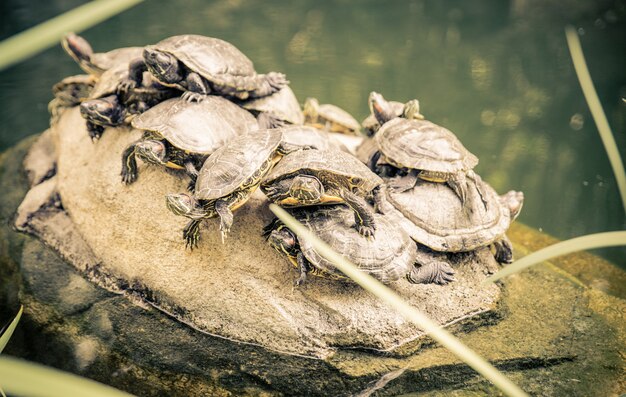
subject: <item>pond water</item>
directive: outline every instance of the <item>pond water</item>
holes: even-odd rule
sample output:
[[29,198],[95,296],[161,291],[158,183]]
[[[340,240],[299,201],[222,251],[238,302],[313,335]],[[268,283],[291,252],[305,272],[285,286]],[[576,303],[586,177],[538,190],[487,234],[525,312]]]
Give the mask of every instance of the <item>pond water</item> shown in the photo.
[[[563,26],[571,24],[578,28],[589,67],[622,155],[626,159],[626,1],[586,1],[498,0],[467,2],[461,1],[315,1],[179,1],[151,0],[82,33],[97,51],[156,42],[172,34],[193,33],[219,37],[233,43],[250,57],[259,71],[285,71],[301,103],[308,95],[341,106],[360,120],[367,115],[367,94],[375,89],[387,98],[402,101],[417,97],[427,118],[454,131],[468,149],[481,159],[476,171],[500,192],[513,189],[525,191],[526,200],[520,221],[563,239],[595,232],[626,229],[626,218],[609,162],[579,86],[565,41]],[[0,151],[29,135],[44,130],[48,124],[47,103],[51,98],[50,86],[64,77],[82,72],[58,46],[0,73]],[[0,4],[1,39],[84,3],[76,0],[42,1],[6,0]],[[626,249],[616,248],[599,252],[621,266],[626,268]]]

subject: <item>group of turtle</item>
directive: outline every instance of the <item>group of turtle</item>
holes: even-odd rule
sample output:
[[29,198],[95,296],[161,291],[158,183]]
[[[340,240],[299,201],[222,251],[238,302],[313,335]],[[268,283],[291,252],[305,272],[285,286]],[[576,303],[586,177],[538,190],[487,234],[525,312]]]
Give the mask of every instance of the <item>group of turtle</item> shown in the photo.
[[[145,132],[141,139],[129,145],[121,154],[121,182],[130,184],[138,179],[139,162],[176,169],[189,177],[188,192],[166,195],[167,209],[190,220],[182,231],[186,247],[193,249],[199,242],[201,221],[218,216],[223,242],[233,224],[234,213],[259,187],[269,200],[288,209],[302,223],[363,270],[385,283],[405,277],[409,282],[446,284],[454,279],[454,262],[447,253],[471,251],[479,247],[492,246],[497,260],[503,264],[512,261],[512,249],[504,233],[521,210],[523,193],[512,191],[501,197],[472,170],[478,161],[449,130],[423,119],[417,99],[404,103],[386,101],[383,96],[373,91],[368,99],[371,115],[360,124],[345,110],[308,98],[302,110],[283,73],[257,74],[251,61],[233,45],[220,39],[194,35],[173,36],[151,46],[123,48],[103,53],[94,53],[87,40],[69,33],[61,44],[87,74],[67,77],[55,86],[50,109],[54,120],[64,108],[80,105],[90,138],[96,142],[107,128],[128,124]],[[298,286],[312,273],[340,279],[342,275],[305,240],[298,237],[276,218],[262,230],[270,245],[286,257],[299,269]],[[363,140],[357,148],[349,148],[340,142],[348,134]]]

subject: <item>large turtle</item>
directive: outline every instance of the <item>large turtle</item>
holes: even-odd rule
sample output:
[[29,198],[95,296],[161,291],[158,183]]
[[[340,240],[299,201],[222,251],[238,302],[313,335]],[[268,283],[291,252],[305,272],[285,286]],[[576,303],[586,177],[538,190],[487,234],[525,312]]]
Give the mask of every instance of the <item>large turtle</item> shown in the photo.
[[346,111],[332,104],[320,104],[316,98],[307,98],[304,104],[303,111],[305,120],[305,124],[308,124],[318,128],[332,132],[338,132],[353,135],[360,135],[360,125],[357,120]]
[[256,116],[261,128],[274,128],[281,127],[287,124],[301,125],[304,121],[304,117],[297,99],[295,95],[289,86],[285,86],[273,94],[258,98],[252,98],[248,100],[239,102],[241,106],[250,111]]
[[376,205],[380,210],[384,196],[382,179],[351,155],[340,150],[307,150],[294,152],[285,156],[268,175],[261,184],[261,188],[270,200],[282,206],[291,207],[325,204],[346,203],[353,211],[357,229],[360,234],[368,237],[374,235],[376,224],[373,213],[365,199],[368,195],[372,195]]
[[370,166],[377,174],[384,176],[397,176],[389,185],[393,190],[406,191],[412,188],[419,179],[435,182],[445,183],[451,187],[464,204],[467,194],[467,184],[466,175],[474,175],[472,169],[478,164],[478,158],[467,150],[452,132],[429,121],[423,120],[399,118],[395,118],[382,125],[380,129],[374,137],[378,151],[371,157]]
[[120,92],[128,91],[141,83],[141,77],[144,71],[149,70],[161,83],[184,91],[183,98],[189,101],[201,101],[211,92],[244,100],[250,97],[262,97],[278,91],[288,83],[284,74],[275,72],[264,74],[257,74],[251,60],[233,45],[220,39],[196,35],[179,35],[165,39],[154,45],[145,47],[143,51],[143,56],[131,62],[129,76],[119,87]]
[[[418,99],[413,99],[405,103],[394,101],[388,101],[379,93],[372,91],[368,98],[368,102],[370,114],[362,123],[363,128],[366,135],[371,137],[376,133],[383,123],[397,117],[402,117],[410,119],[424,119],[424,117],[420,112],[420,107]],[[377,118],[377,113],[383,122],[382,124]],[[375,113],[374,108],[378,108]]]
[[477,179],[468,184],[467,194],[469,206],[462,204],[452,190],[441,184],[419,180],[414,188],[404,192],[388,190],[385,214],[408,233],[415,241],[437,251],[454,252],[470,251],[482,246],[494,245],[496,260],[501,263],[510,263],[512,259],[511,245],[505,233],[511,223],[520,213],[523,203],[523,192],[512,191],[500,196],[486,183],[475,176],[467,179]]
[[105,127],[121,125],[128,122],[137,114],[141,113],[164,100],[178,95],[179,91],[159,84],[147,74],[141,86],[136,87],[122,94],[117,93],[118,84],[128,77],[128,62],[119,62],[103,72],[87,100],[83,101],[80,106],[81,115],[87,120],[87,130],[92,139],[99,139],[104,131]]
[[96,78],[92,75],[80,74],[82,75],[69,76],[63,79],[54,85],[52,89],[54,97],[48,104],[48,109],[51,116],[51,124],[55,123],[58,119],[62,110],[66,108],[79,105],[84,99],[89,97],[93,88],[96,83]]
[[166,198],[167,206],[174,214],[187,217],[191,219],[184,229],[183,234],[187,247],[194,248],[199,240],[199,226],[202,220],[214,217],[220,217],[220,229],[223,241],[230,230],[233,222],[233,211],[243,205],[257,188],[263,178],[282,154],[294,149],[282,143],[282,129],[270,129],[255,131],[236,137],[210,155],[203,165],[196,182],[194,194],[169,194]]
[[235,137],[259,129],[256,121],[252,115],[226,99],[215,96],[211,96],[201,103],[188,103],[179,97],[164,101],[134,118],[131,123],[134,128],[146,131],[143,137],[126,148],[122,155],[122,181],[127,184],[133,183],[138,178],[137,156],[148,163],[175,169],[185,169],[194,184],[198,174],[197,170],[211,153]]
[[130,47],[115,49],[111,51],[103,53],[94,53],[92,48],[88,41],[82,37],[73,33],[68,33],[63,38],[61,42],[63,48],[77,63],[85,72],[94,76],[99,77],[107,70],[113,66],[122,63],[127,64],[132,60],[142,55],[143,47]]
[[[318,207],[297,210],[292,212],[295,218],[306,226],[318,237],[336,251],[356,265],[359,269],[384,283],[389,283],[404,277],[411,283],[428,283],[445,284],[453,280],[454,269],[447,263],[445,255],[439,255],[425,248],[418,249],[416,245],[403,230],[398,228],[387,218],[379,214],[374,215],[378,229],[375,237],[367,238],[359,234],[352,226],[353,217],[350,210],[342,206]],[[301,286],[306,280],[308,274],[340,279],[345,277],[332,263],[319,254],[308,240],[298,237],[280,221],[276,219],[265,227],[264,234],[271,246],[286,257],[301,272],[296,284]]]

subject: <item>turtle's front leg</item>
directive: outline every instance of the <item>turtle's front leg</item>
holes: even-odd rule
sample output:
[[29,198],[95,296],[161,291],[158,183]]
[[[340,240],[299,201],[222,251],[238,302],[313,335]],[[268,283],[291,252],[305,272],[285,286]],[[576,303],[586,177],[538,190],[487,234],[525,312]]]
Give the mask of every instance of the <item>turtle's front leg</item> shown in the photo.
[[261,130],[262,129],[268,129],[279,128],[284,127],[287,123],[279,118],[268,112],[260,112],[257,117],[257,122]]
[[308,273],[310,270],[310,266],[307,259],[304,256],[302,252],[298,252],[296,259],[297,262],[300,275],[298,279],[295,283],[296,287],[302,286],[306,281]]
[[188,102],[202,102],[209,93],[210,89],[203,79],[200,75],[194,72],[190,72],[187,76],[185,81],[187,91],[182,94],[182,99]]
[[199,230],[199,226],[202,220],[200,219],[191,219],[188,223],[183,230],[183,237],[186,243],[184,248],[188,248],[191,250],[198,247],[198,243],[200,235]]
[[183,164],[187,173],[191,179],[189,184],[188,185],[188,191],[193,192],[195,189],[195,184],[199,173],[197,169],[193,160],[191,159],[186,159]]
[[127,97],[132,89],[142,84],[143,77],[143,73],[147,71],[147,67],[142,56],[133,60],[129,64],[129,73],[128,78],[121,81],[118,85],[116,90],[118,94],[123,97]]
[[135,152],[137,142],[134,142],[125,149],[122,155],[122,167],[121,172],[122,182],[126,184],[130,184],[137,180],[138,174],[138,170]]
[[237,195],[233,195],[230,197],[220,199],[215,202],[215,210],[220,219],[220,228],[222,243],[224,243],[226,237],[230,231],[233,223],[233,214],[230,208],[239,198]]
[[415,284],[433,284],[444,285],[455,280],[454,276],[455,272],[451,266],[445,262],[439,261],[432,261],[421,265],[416,263],[411,271],[406,276],[409,282]]
[[373,237],[376,228],[373,213],[364,199],[346,189],[340,192],[341,197],[345,200],[346,204],[351,207],[355,214],[356,230],[362,235],[366,237]]
[[495,247],[495,252],[494,256],[497,261],[502,264],[509,264],[513,262],[513,249],[511,241],[509,240],[507,236],[503,235],[499,240],[496,240],[493,244],[494,249]]
[[459,198],[464,206],[467,199],[467,181],[464,173],[460,172],[455,174],[453,178],[446,181],[446,182]]
[[96,124],[90,121],[86,121],[86,125],[89,137],[90,137],[92,141],[96,141],[100,139],[104,131],[105,127]]

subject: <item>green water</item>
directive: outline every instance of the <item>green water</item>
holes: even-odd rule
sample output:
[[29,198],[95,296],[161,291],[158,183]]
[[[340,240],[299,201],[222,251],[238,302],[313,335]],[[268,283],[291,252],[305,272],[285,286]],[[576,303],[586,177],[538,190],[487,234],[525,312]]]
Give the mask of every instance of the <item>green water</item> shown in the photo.
[[[424,115],[455,132],[468,149],[480,157],[477,172],[501,193],[510,189],[523,190],[527,199],[519,220],[561,238],[626,228],[626,219],[607,157],[580,89],[566,45],[563,29],[567,23],[580,28],[582,45],[601,100],[615,134],[622,156],[626,158],[626,61],[626,1],[493,0],[489,1],[242,1],[172,1],[150,0],[83,33],[96,50],[151,43],[173,34],[194,33],[218,37],[232,42],[251,58],[260,72],[275,70],[285,72],[301,102],[309,95],[343,107],[360,120],[367,115],[367,93],[376,89],[388,98],[402,101],[419,97]],[[0,73],[0,150],[27,136],[45,129],[48,121],[46,106],[51,97],[50,86],[64,77],[81,71],[59,46]],[[27,1],[5,0],[0,5],[2,39],[82,3],[78,1]],[[601,253],[626,268],[626,249],[610,249]]]

